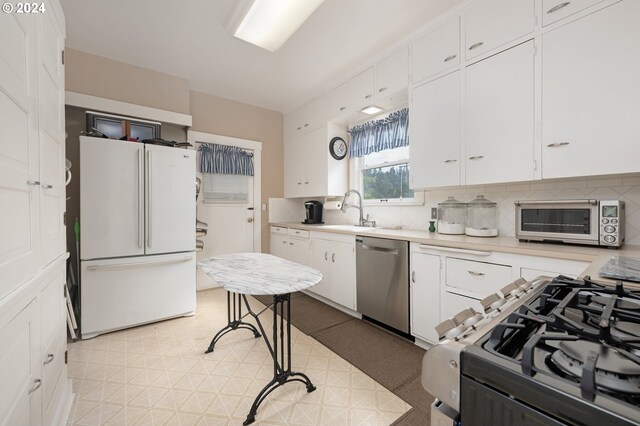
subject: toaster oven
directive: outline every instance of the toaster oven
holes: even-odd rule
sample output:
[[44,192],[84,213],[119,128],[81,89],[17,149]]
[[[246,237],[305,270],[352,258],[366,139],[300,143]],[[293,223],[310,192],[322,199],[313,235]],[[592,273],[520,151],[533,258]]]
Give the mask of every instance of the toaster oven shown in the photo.
[[625,201],[615,200],[600,201],[601,200],[556,200],[542,201],[524,200],[515,202],[516,237],[521,241],[540,241],[601,246],[616,248],[621,246],[625,238]]

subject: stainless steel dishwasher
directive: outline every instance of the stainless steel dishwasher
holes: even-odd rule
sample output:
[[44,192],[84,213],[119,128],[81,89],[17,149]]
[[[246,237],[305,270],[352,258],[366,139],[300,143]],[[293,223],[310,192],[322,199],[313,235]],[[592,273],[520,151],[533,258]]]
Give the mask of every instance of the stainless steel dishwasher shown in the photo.
[[357,311],[369,318],[407,334],[409,333],[409,290],[408,267],[408,241],[403,241],[370,237],[356,236],[357,304]]

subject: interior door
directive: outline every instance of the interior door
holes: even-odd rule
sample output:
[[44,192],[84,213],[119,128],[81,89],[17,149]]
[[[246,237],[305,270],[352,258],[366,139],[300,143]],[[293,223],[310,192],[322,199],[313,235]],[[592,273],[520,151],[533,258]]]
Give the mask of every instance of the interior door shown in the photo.
[[81,258],[85,260],[90,259],[131,256],[144,254],[144,170],[144,145],[130,142],[86,137],[80,137],[80,160]]
[[42,253],[41,263],[46,264],[65,252],[66,234],[63,217],[66,207],[64,173],[65,153],[64,65],[62,64],[61,53],[64,48],[64,38],[53,13],[44,13],[39,20],[39,65],[38,69],[40,129],[39,147],[41,193],[40,200],[40,234]]
[[39,234],[38,212],[39,196],[37,97],[37,66],[36,57],[33,53],[36,49],[36,21],[27,15],[9,14],[0,14],[0,97],[0,116],[2,120],[0,127],[0,207],[0,295],[0,299],[30,276],[34,275],[39,266],[37,249]]
[[[204,241],[203,251],[197,253],[197,261],[221,254],[254,252],[254,229],[256,225],[254,221],[254,182],[256,178],[251,176],[217,175],[208,175],[198,172],[198,177],[202,178],[202,188],[197,204],[197,213],[198,219],[208,224],[208,232],[206,236],[200,239]],[[198,290],[218,286],[212,279],[199,269],[197,275]],[[287,247],[283,244],[282,252],[286,253]],[[225,192],[225,194],[215,194],[215,192]],[[215,197],[223,198],[216,201]]]
[[145,145],[146,195],[146,241],[145,254],[156,254],[195,251],[195,223],[196,217],[195,194],[195,162],[196,152],[192,150],[187,150],[155,145]]

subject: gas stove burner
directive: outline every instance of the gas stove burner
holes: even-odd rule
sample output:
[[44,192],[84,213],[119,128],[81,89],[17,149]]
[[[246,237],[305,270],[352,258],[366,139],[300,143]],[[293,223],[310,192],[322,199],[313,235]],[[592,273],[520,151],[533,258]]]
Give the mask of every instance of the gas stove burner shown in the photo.
[[[636,301],[628,298],[619,298],[616,303],[616,308],[627,310],[635,310],[640,311],[640,301]],[[601,295],[597,295],[590,298],[591,302],[599,305],[604,306],[609,302],[610,296]]]
[[593,342],[578,340],[580,341],[562,341],[558,343],[559,350],[555,351],[551,356],[552,363],[565,373],[579,380],[581,379],[583,372],[583,366],[587,357],[592,351],[599,355],[596,365],[595,381],[598,387],[620,393],[640,395],[640,365],[637,364],[621,355],[618,351]]
[[613,324],[613,329],[631,336],[640,337],[640,324],[624,321],[618,321]]

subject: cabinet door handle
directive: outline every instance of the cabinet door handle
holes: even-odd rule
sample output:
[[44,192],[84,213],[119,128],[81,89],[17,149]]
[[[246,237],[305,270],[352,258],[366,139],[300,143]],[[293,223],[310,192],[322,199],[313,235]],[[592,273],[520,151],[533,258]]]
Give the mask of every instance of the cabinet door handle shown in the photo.
[[378,92],[381,93],[387,90],[389,88],[385,87],[383,87],[379,89]]
[[339,111],[344,111],[347,109],[345,108],[347,107],[343,106],[339,108]]
[[566,146],[570,144],[570,142],[559,142],[555,143],[552,143],[547,145],[547,147],[553,147],[551,148],[557,147]]
[[301,130],[302,129],[301,125],[300,127],[297,127],[297,130]]
[[482,159],[485,157],[481,155],[478,156],[473,156],[469,157],[469,160],[477,160]]
[[326,262],[328,259],[328,252],[325,251],[324,257]]
[[42,381],[41,379],[35,379],[31,388],[29,389],[28,394],[30,395],[41,387]]
[[26,184],[30,186],[36,186],[40,185],[40,181],[28,180],[27,182],[26,180]]
[[43,364],[44,365],[50,364],[54,359],[55,358],[54,354],[48,354],[46,359]]
[[332,253],[332,262],[335,263],[335,253]]
[[553,7],[546,12],[548,14],[553,13],[569,5],[572,2],[563,2]]
[[365,96],[365,99],[369,99],[373,97],[371,96],[373,95],[369,94]]
[[47,184],[42,184],[41,187],[45,189],[52,189],[53,187],[53,185]]
[[411,276],[411,280],[414,284],[415,282],[415,271],[412,271]]
[[479,42],[472,44],[469,48],[468,50],[473,50],[483,45],[485,43],[483,42]]
[[304,126],[305,128],[309,126],[309,123],[305,123]]
[[283,244],[287,244],[287,241],[282,241]]
[[291,242],[288,244],[292,246],[295,244]]
[[449,56],[444,59],[444,62],[448,62],[456,58],[458,56],[454,54]]
[[302,183],[301,182],[297,182],[297,185],[301,185]]
[[485,276],[485,273],[479,272],[468,270],[467,272],[472,275],[475,276]]
[[457,159],[447,159],[449,160],[445,160],[444,163],[454,163],[458,161]]

